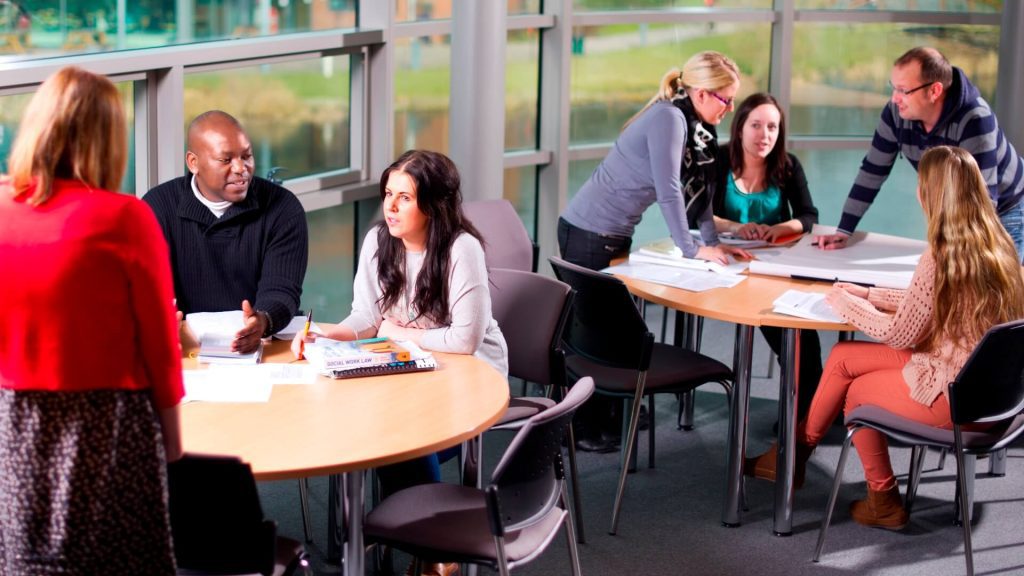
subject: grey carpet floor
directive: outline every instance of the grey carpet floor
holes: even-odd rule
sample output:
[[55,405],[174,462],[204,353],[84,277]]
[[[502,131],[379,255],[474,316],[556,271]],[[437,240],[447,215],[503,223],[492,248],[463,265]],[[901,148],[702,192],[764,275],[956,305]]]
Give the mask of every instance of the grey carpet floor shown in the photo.
[[[897,533],[860,527],[849,518],[847,504],[866,493],[862,470],[854,450],[848,460],[833,524],[821,563],[810,562],[843,436],[842,426],[836,426],[810,460],[806,485],[795,494],[793,536],[779,537],[772,534],[773,485],[764,481],[747,481],[747,509],[738,528],[725,528],[720,523],[725,481],[725,451],[728,412],[724,395],[709,385],[697,393],[695,429],[688,432],[675,429],[676,401],[670,394],[658,398],[656,409],[656,469],[647,468],[646,433],[639,439],[640,469],[629,476],[618,535],[607,534],[618,473],[617,454],[580,453],[579,460],[586,543],[579,546],[583,574],[590,576],[635,574],[694,575],[762,574],[767,575],[953,575],[965,573],[961,529],[951,524],[956,467],[951,456],[943,469],[925,473],[908,529]],[[1024,447],[1010,447],[1006,478],[989,477],[987,459],[978,462],[974,538],[976,574],[1024,574]],[[756,336],[749,424],[748,454],[761,453],[772,440],[771,428],[777,417],[777,368],[772,379],[767,378],[768,346]],[[280,533],[302,539],[296,481],[259,483],[265,515],[278,521]],[[314,478],[310,490],[313,542],[307,545],[316,574],[340,574],[340,567],[325,562],[327,480]],[[570,574],[564,538],[558,537],[539,559],[513,572],[524,576]],[[701,351],[731,365],[733,326],[708,320]],[[485,438],[486,459],[492,466],[511,436],[493,433]],[[894,470],[905,473],[909,460],[909,448],[892,447]],[[647,315],[654,329],[660,321],[660,310],[652,306]],[[827,354],[837,337],[823,333],[823,354]],[[939,455],[930,452],[924,468],[934,470]],[[407,560],[400,556],[394,561],[398,575],[404,570]],[[454,467],[446,464],[445,475],[454,475]]]

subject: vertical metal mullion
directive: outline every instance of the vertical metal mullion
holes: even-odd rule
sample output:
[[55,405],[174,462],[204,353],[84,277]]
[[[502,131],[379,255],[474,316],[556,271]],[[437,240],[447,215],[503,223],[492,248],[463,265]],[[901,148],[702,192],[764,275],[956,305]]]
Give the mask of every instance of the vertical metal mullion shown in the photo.
[[794,22],[795,15],[794,0],[774,0],[775,20],[772,27],[770,65],[769,91],[775,96],[784,111],[788,114],[791,102],[792,69]]

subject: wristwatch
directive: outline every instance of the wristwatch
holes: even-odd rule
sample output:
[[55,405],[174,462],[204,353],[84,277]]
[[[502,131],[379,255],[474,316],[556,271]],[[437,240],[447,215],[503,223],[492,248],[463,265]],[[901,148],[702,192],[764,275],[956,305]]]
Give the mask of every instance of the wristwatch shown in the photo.
[[262,310],[256,310],[256,314],[263,318],[265,323],[266,328],[265,329],[261,336],[262,338],[266,338],[270,336],[274,333],[271,318],[267,312]]

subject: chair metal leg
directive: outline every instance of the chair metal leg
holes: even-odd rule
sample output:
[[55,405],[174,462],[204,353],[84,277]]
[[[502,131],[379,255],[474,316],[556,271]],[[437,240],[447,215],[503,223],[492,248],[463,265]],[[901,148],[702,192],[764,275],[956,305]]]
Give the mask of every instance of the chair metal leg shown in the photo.
[[655,466],[655,396],[652,394],[648,396],[648,430],[649,444],[648,448],[649,462],[649,468],[654,470]]
[[[509,576],[509,569],[507,557],[504,544],[504,538],[501,536],[494,536],[496,552],[496,557],[498,568],[498,572],[500,576]],[[414,574],[420,574],[418,571]]]
[[[627,439],[630,425],[630,421],[627,415],[632,413],[634,404],[640,404],[629,398],[624,398],[622,402],[622,411],[623,415],[621,421],[620,436],[621,440]],[[627,458],[628,464],[628,471],[633,474],[637,469],[638,451],[637,443],[638,441],[638,433],[633,443],[631,457]],[[620,454],[624,455],[626,451],[624,445],[620,447]]]
[[302,478],[298,480],[300,500],[300,508],[303,524],[305,543],[312,543],[312,531],[308,498],[308,478]]
[[692,390],[679,394],[679,408],[677,429],[681,430],[690,431],[693,429],[695,392]]
[[989,474],[992,476],[1001,477],[1006,475],[1006,465],[1007,459],[1006,449],[1004,448],[999,450],[995,451],[990,454],[990,463]]
[[644,385],[646,377],[646,372],[641,372],[638,377],[629,423],[628,435],[623,438],[623,456],[611,523],[609,534],[616,535],[619,517],[628,472],[628,465],[635,452],[634,448],[636,440],[639,408],[644,395]]
[[575,518],[575,528],[577,540],[581,543],[586,543],[583,522],[581,496],[578,477],[579,478],[576,459],[575,439],[572,424],[570,423],[567,428],[568,438],[568,454],[572,486],[572,511]]
[[940,449],[939,455],[939,459],[936,466],[936,470],[944,470],[946,458],[948,450],[944,449]]
[[[568,545],[573,576],[581,576],[581,571],[576,538],[577,529],[573,525],[573,515],[568,513],[565,520],[566,536]],[[561,498],[563,507],[568,506],[567,489],[566,485],[564,481],[561,482]]]
[[669,308],[664,306],[663,311],[660,338],[660,342],[665,343],[666,341],[666,335],[668,323]]
[[974,576],[972,540],[971,536],[971,508],[973,492],[974,456],[963,454],[963,446],[962,433],[959,425],[954,425],[954,440],[956,449],[957,469],[957,492],[960,518],[963,518],[964,550],[967,576]]
[[[958,483],[962,485],[962,491],[958,485],[957,496],[957,505],[955,508],[955,514],[954,523],[958,525],[962,523],[966,523],[970,524],[973,519],[974,482],[976,473],[976,455],[972,454],[958,454],[956,456],[958,467]],[[960,499],[966,499],[966,508],[960,504]],[[962,468],[964,472],[962,481],[959,471]],[[964,510],[968,511],[966,515],[961,512]],[[967,498],[960,498],[963,496]]]
[[461,474],[462,486],[473,486],[479,488],[483,487],[482,465],[483,437],[480,435],[462,443],[460,455],[462,459]]
[[912,449],[904,507],[908,515],[910,514],[914,503],[922,472],[924,460],[927,453],[927,446],[915,445]]
[[819,562],[836,502],[853,434],[860,427],[855,427],[847,432],[834,476],[832,489],[830,495],[826,508],[813,558],[813,562]]
[[774,368],[777,362],[777,355],[773,352],[769,351],[768,359],[768,363],[766,373],[766,378],[771,380],[774,376]]

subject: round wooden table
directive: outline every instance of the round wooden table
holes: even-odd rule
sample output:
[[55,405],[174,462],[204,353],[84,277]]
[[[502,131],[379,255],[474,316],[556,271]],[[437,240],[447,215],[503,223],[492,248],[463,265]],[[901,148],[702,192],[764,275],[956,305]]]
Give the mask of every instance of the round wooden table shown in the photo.
[[[347,512],[348,536],[345,549],[345,573],[363,575],[363,547],[361,527],[363,512],[363,470],[431,454],[473,438],[490,428],[506,410],[509,396],[508,381],[488,364],[470,355],[434,353],[440,367],[433,371],[337,380],[321,376],[314,384],[276,385],[268,403],[186,403],[181,409],[183,446],[187,452],[233,455],[249,463],[257,480],[273,480],[344,474],[344,491],[348,501]],[[291,362],[289,342],[276,341],[265,347],[264,362]],[[336,521],[331,521],[328,556],[337,538]],[[332,501],[336,500],[338,479],[331,480]],[[195,360],[185,359],[185,368],[196,368]],[[329,516],[334,517],[336,504],[329,505]]]
[[[623,276],[618,276],[636,296],[684,313],[737,324],[733,366],[735,379],[732,410],[740,417],[732,418],[729,440],[728,484],[722,517],[723,525],[738,526],[743,461],[746,439],[746,425],[749,400],[754,327],[769,326],[783,329],[779,402],[778,458],[773,529],[776,534],[787,535],[792,533],[793,474],[795,463],[795,418],[799,357],[799,330],[819,330],[852,331],[854,327],[844,324],[809,320],[772,312],[773,301],[787,290],[794,289],[809,292],[826,292],[832,283],[748,274],[745,280],[733,287],[694,292]],[[693,333],[684,335],[684,345],[696,341]],[[690,322],[690,331],[694,331],[695,323]]]

